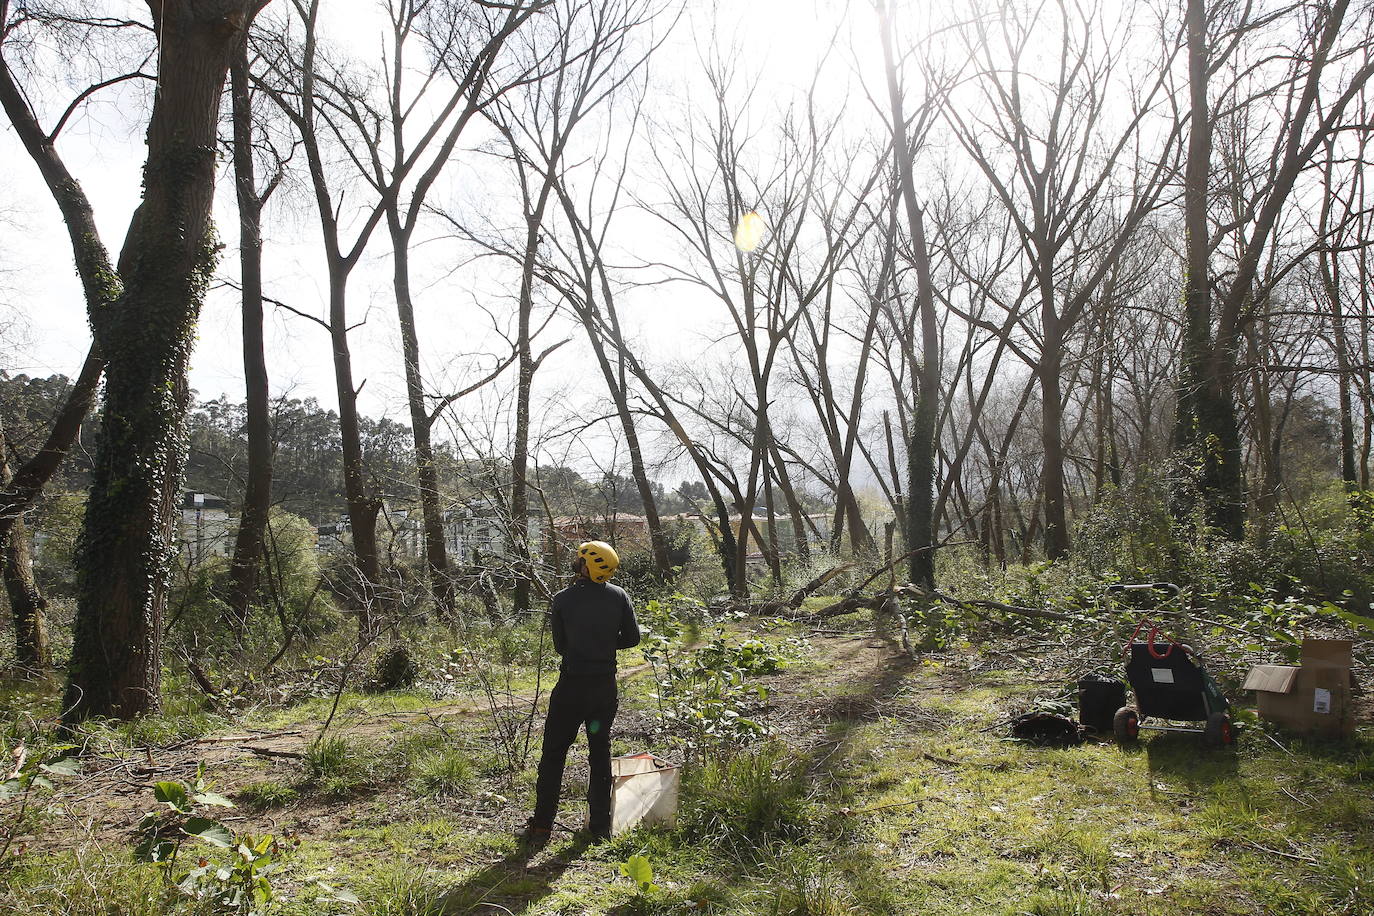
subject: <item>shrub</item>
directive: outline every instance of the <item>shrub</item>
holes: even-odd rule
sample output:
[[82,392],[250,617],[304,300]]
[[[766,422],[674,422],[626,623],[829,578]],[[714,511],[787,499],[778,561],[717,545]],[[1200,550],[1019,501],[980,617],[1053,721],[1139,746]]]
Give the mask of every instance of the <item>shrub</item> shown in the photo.
[[716,843],[736,853],[802,837],[810,822],[806,794],[806,759],[776,741],[726,754],[711,755],[686,773],[681,828],[687,839]]
[[323,795],[330,797],[343,797],[357,793],[369,783],[370,763],[375,756],[368,747],[355,745],[343,736],[325,738],[307,749],[305,762],[308,777]]
[[1294,508],[1288,523],[1276,531],[1272,550],[1275,563],[1285,575],[1318,597],[1334,601],[1344,598],[1351,609],[1362,611],[1369,608],[1374,599],[1374,492],[1347,493],[1338,481],[1320,492],[1306,505]]
[[461,794],[472,786],[476,778],[476,772],[472,760],[456,749],[448,748],[425,754],[414,763],[413,785],[420,794],[443,797]]
[[385,650],[375,660],[371,686],[378,691],[388,691],[412,687],[420,677],[420,666],[408,649],[400,643],[394,643]]

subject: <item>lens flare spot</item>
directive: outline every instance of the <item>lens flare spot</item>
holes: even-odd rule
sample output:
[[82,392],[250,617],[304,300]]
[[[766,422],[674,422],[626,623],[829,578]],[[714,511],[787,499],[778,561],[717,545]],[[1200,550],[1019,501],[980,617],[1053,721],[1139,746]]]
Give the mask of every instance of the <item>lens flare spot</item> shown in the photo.
[[590,735],[595,735],[601,730],[601,724],[599,720],[591,720],[587,722],[587,730]]
[[757,248],[766,232],[766,226],[763,218],[754,211],[748,211],[741,217],[735,229],[734,236],[734,241],[737,248],[746,253],[751,252]]

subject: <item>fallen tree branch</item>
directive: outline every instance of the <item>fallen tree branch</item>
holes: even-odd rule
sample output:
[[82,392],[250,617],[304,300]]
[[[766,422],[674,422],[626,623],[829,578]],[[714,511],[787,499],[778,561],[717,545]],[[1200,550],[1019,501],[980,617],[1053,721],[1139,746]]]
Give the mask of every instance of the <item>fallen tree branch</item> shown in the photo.
[[283,751],[267,748],[263,748],[251,746],[245,746],[244,749],[258,756],[274,758],[302,759],[306,759],[307,755],[303,753],[290,751]]
[[869,596],[853,595],[819,610],[812,615],[804,615],[804,619],[825,619],[862,610],[881,610],[890,598],[903,597],[926,601],[939,600],[970,611],[983,618],[987,615],[977,613],[978,608],[998,611],[1008,614],[1060,621],[1074,621],[1079,619],[1072,615],[1043,609],[1013,605],[985,599],[960,599],[942,592],[926,589],[918,585],[906,584],[889,591],[885,590]]
[[[841,573],[850,568],[852,564],[845,563],[831,568],[807,583],[798,590],[787,600],[774,600],[748,603],[742,608],[749,613],[760,616],[769,616],[786,615],[799,609],[805,600]],[[722,609],[729,610],[734,605],[727,605]]]
[[1080,619],[1072,615],[1042,609],[1011,605],[1000,602],[988,600],[962,600],[937,591],[928,593],[943,601],[965,608],[985,608],[1025,616],[1061,621],[1074,621]]

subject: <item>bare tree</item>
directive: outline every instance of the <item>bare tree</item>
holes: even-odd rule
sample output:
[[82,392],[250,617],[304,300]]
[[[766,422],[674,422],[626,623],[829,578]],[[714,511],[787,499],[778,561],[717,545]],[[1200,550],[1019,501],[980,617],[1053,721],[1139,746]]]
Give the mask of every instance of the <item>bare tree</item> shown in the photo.
[[[1184,180],[1188,271],[1185,286],[1185,322],[1178,394],[1176,442],[1197,464],[1208,523],[1231,539],[1243,537],[1246,507],[1241,436],[1235,401],[1237,365],[1249,325],[1271,289],[1287,272],[1270,270],[1270,286],[1260,280],[1278,225],[1295,187],[1331,135],[1346,123],[1347,110],[1374,73],[1374,61],[1369,56],[1371,10],[1358,8],[1352,15],[1348,0],[1316,6],[1301,4],[1267,14],[1230,4],[1188,0],[1186,20],[1190,97],[1188,161]],[[1272,129],[1267,137],[1270,154],[1250,181],[1227,183],[1223,212],[1232,216],[1214,222],[1211,191],[1216,173],[1212,159],[1215,124],[1225,119],[1257,117],[1260,105],[1273,105],[1283,116],[1264,119]],[[1209,113],[1211,78],[1223,70],[1231,76],[1224,88],[1221,115]],[[1225,277],[1219,277],[1211,261],[1225,242],[1233,253]]]
[[[549,72],[544,78],[525,82],[499,98],[483,112],[500,135],[514,170],[521,204],[521,218],[512,240],[491,226],[485,231],[451,220],[458,234],[489,252],[512,262],[520,273],[515,301],[516,315],[517,388],[514,412],[509,511],[517,555],[526,563],[532,560],[528,541],[531,396],[535,374],[543,357],[534,355],[535,313],[546,234],[558,231],[552,226],[560,209],[558,190],[568,151],[591,114],[608,104],[640,71],[661,39],[647,35],[665,7],[656,0],[618,0],[593,7],[561,0],[550,4],[538,27],[521,34],[520,58],[528,61],[547,60]],[[513,604],[517,614],[529,609],[532,583],[526,575],[517,579]]]
[[[1147,68],[1135,59],[1129,79],[1122,61],[1135,28],[1127,12],[1110,40],[1104,39],[1096,21],[1115,13],[1102,6],[1086,8],[1062,2],[1025,11],[1013,4],[998,4],[960,31],[978,68],[971,84],[985,116],[976,116],[958,99],[943,109],[958,140],[1016,225],[1022,265],[1034,297],[1033,309],[1017,315],[1017,324],[1033,323],[1034,351],[1020,354],[1036,372],[1040,388],[1045,543],[1050,558],[1065,557],[1069,544],[1065,463],[1064,366],[1072,335],[1144,219],[1156,208],[1172,174],[1174,135],[1165,125],[1162,136],[1151,135],[1149,119],[1167,98],[1167,81],[1174,45],[1166,41],[1160,59]],[[1130,102],[1122,111],[1108,106],[1108,99],[1121,94]],[[1046,76],[1037,77],[1035,58],[1043,53]]]

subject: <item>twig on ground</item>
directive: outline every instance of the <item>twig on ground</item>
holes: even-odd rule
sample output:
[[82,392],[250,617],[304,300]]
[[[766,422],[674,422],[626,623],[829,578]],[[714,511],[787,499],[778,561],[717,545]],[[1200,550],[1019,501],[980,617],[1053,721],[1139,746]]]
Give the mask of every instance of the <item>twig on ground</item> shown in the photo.
[[275,758],[298,759],[307,759],[307,754],[299,752],[278,750],[251,746],[244,746],[244,749],[258,756]]

